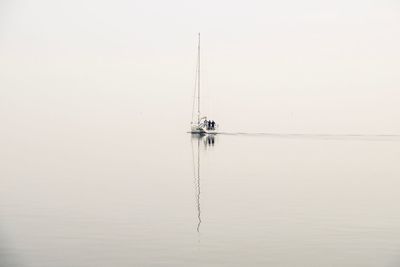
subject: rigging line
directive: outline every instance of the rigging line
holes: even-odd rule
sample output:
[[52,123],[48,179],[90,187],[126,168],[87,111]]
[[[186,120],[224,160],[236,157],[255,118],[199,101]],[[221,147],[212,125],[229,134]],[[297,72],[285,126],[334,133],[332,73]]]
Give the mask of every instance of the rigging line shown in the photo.
[[196,98],[197,89],[198,71],[198,63],[196,63],[195,81],[194,92],[193,99],[192,112],[191,123],[193,123],[194,114]]
[[198,33],[198,70],[197,74],[198,78],[197,77],[198,89],[198,125],[200,122],[200,33]]

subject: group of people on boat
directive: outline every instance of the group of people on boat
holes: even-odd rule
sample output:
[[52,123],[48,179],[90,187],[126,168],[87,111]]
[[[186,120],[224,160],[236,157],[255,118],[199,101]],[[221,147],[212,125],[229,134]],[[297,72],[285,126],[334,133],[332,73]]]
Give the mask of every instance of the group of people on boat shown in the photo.
[[216,124],[216,122],[212,120],[206,120],[208,119],[204,120],[204,125],[206,126],[207,130],[215,130]]

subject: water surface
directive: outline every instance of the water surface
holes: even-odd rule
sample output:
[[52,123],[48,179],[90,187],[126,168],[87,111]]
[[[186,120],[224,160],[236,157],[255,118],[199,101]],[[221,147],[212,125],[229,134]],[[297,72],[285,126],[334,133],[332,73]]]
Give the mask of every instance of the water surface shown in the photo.
[[23,134],[10,138],[6,150],[2,151],[0,223],[0,266],[74,266],[78,267],[95,266],[398,266],[400,259],[400,217],[397,205],[400,200],[399,138],[395,136],[327,136],[266,134],[262,135],[224,134],[213,136],[194,136],[178,130],[163,134],[116,129],[96,132],[72,133],[67,137],[59,132],[33,135]]

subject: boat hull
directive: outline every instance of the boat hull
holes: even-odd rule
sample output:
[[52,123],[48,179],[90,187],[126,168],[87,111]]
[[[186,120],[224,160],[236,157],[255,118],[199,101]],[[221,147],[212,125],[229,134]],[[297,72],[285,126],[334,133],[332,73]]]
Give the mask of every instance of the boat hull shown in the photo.
[[196,134],[203,134],[207,133],[206,128],[205,130],[202,126],[194,125],[191,128],[191,133]]
[[191,133],[194,134],[215,134],[217,133],[216,130],[211,130],[204,128],[206,127],[195,125],[194,124],[191,128]]

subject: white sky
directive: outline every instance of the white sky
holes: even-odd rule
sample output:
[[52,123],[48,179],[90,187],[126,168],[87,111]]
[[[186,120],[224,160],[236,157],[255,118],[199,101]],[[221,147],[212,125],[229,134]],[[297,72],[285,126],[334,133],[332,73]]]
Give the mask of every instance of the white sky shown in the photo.
[[371,0],[325,1],[100,1],[0,0],[0,119],[11,125],[24,125],[36,121],[39,126],[50,122],[82,121],[86,123],[105,120],[127,122],[134,120],[153,121],[173,121],[177,127],[186,130],[190,118],[196,51],[197,31],[202,33],[202,58],[203,110],[230,130],[281,132],[346,133],[399,133],[400,104],[400,2]]

